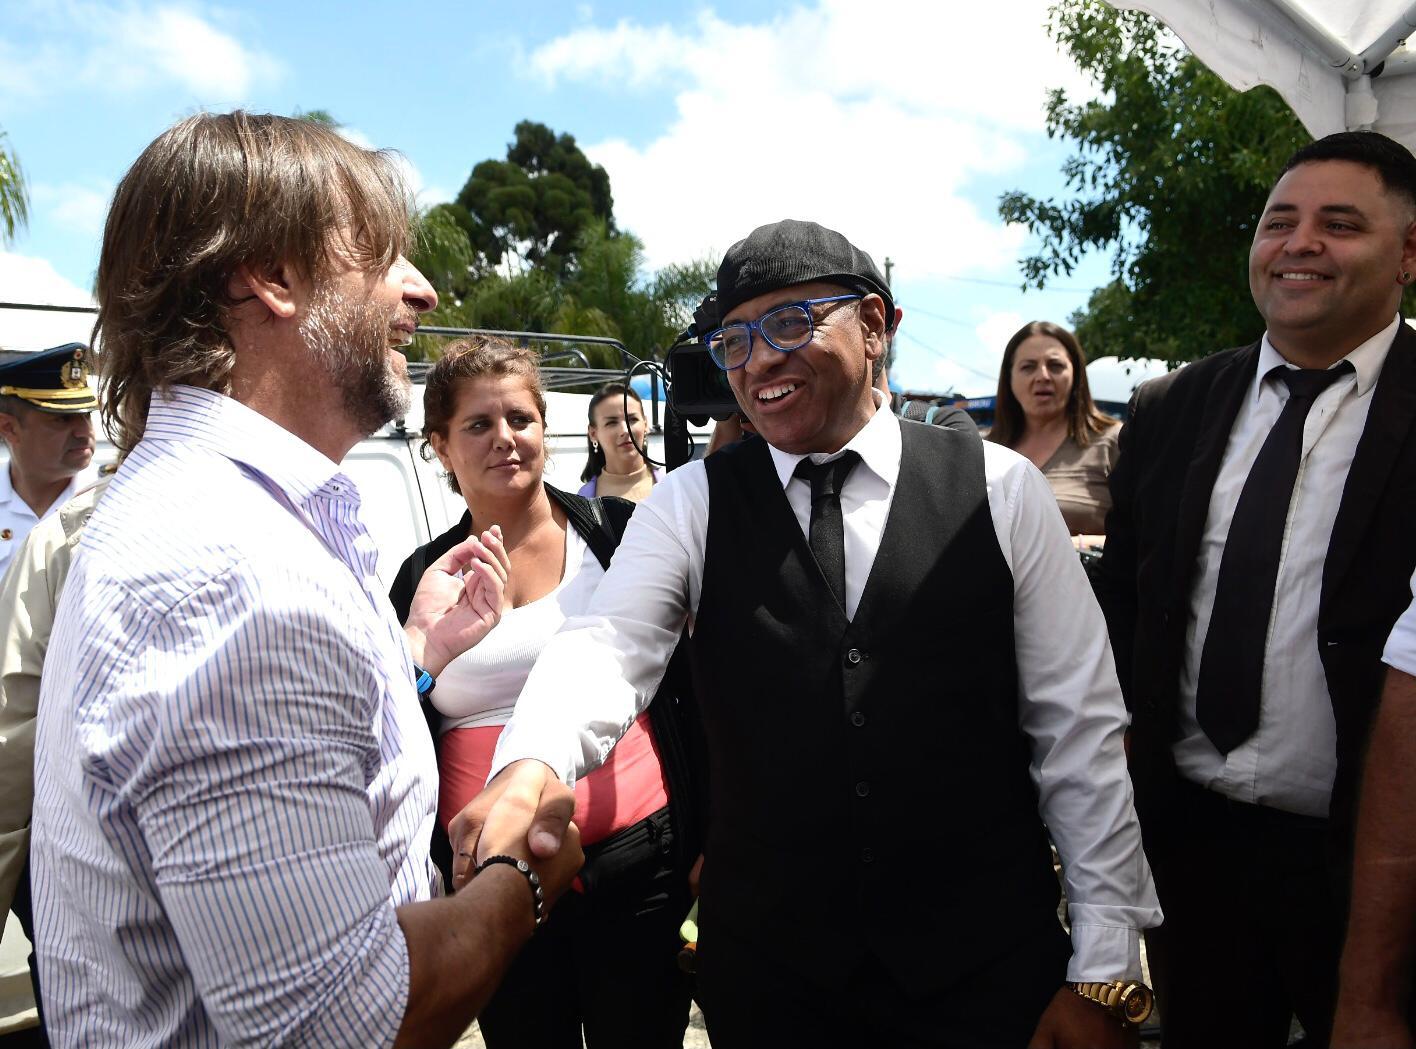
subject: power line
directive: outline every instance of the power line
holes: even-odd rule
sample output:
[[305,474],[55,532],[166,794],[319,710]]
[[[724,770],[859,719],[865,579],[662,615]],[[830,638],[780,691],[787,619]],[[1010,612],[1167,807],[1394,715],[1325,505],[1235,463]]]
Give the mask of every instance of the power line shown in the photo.
[[1028,288],[1012,282],[960,276],[943,276],[939,279],[997,287],[1009,288],[1025,292],[1050,292],[1089,293],[1096,289],[1077,286],[1050,286]]
[[927,344],[917,337],[902,330],[897,334],[903,336],[928,352],[968,372],[990,381],[996,381],[996,375],[984,372],[954,359],[942,351]]
[[907,303],[898,304],[909,313],[918,313],[935,320],[961,327],[972,329],[975,325],[971,323],[942,315]]

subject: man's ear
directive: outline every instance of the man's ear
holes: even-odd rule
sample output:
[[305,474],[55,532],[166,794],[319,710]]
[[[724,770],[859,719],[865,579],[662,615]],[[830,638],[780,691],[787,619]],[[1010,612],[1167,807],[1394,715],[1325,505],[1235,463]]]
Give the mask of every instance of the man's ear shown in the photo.
[[885,350],[884,336],[887,324],[886,307],[883,299],[879,294],[871,293],[864,296],[858,305],[857,314],[865,335],[867,359],[872,361],[884,355]]
[[228,289],[232,301],[238,303],[257,302],[275,318],[290,319],[298,310],[300,292],[292,267],[282,263],[269,266],[241,263],[233,274]]
[[[1401,264],[1403,274],[1411,274],[1416,275],[1416,219],[1408,224],[1403,244]],[[1409,283],[1409,278],[1402,282]]]
[[20,423],[17,417],[7,412],[0,412],[0,438],[10,445],[19,433]]

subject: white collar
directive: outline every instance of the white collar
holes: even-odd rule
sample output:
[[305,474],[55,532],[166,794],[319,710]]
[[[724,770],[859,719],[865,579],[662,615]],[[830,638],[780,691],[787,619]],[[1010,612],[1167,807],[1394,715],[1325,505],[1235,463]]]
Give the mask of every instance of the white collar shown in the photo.
[[[1358,397],[1365,395],[1377,381],[1392,343],[1397,333],[1401,318],[1399,313],[1389,325],[1341,358],[1352,363],[1356,376],[1356,388]],[[1265,331],[1261,341],[1257,373],[1252,397],[1257,400],[1264,386],[1264,380],[1273,369],[1280,366],[1295,367],[1271,343],[1269,336]],[[1336,367],[1339,362],[1335,362],[1331,367]]]
[[357,489],[340,472],[340,465],[274,421],[230,397],[210,390],[175,384],[168,393],[153,393],[144,439],[196,442],[268,478],[297,506],[316,494],[334,494],[357,502]]
[[830,453],[795,454],[783,451],[769,444],[769,450],[780,481],[784,489],[790,481],[799,462],[808,457],[816,464],[833,460],[848,450],[854,451],[860,456],[862,464],[891,486],[898,475],[901,455],[901,441],[899,421],[892,411],[886,408],[883,394],[877,389],[871,388],[876,409],[870,418],[840,450]]

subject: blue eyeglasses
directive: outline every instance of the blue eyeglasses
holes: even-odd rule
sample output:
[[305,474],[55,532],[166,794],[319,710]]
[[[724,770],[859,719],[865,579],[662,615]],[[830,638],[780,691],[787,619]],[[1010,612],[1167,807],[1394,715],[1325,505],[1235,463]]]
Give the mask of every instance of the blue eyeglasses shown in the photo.
[[814,338],[814,320],[810,306],[862,299],[862,294],[846,294],[812,299],[777,306],[754,321],[741,321],[718,328],[707,335],[704,341],[714,362],[726,372],[745,366],[751,356],[754,330],[772,347],[782,352],[790,352],[806,345]]

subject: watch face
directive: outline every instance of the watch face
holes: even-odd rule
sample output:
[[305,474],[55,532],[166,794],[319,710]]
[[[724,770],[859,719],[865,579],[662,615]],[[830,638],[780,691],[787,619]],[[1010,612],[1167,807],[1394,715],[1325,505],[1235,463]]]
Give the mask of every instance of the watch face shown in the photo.
[[1138,1025],[1144,1022],[1149,1016],[1153,1008],[1153,995],[1149,988],[1139,984],[1131,984],[1125,990],[1120,1004],[1125,1018],[1128,1023]]

